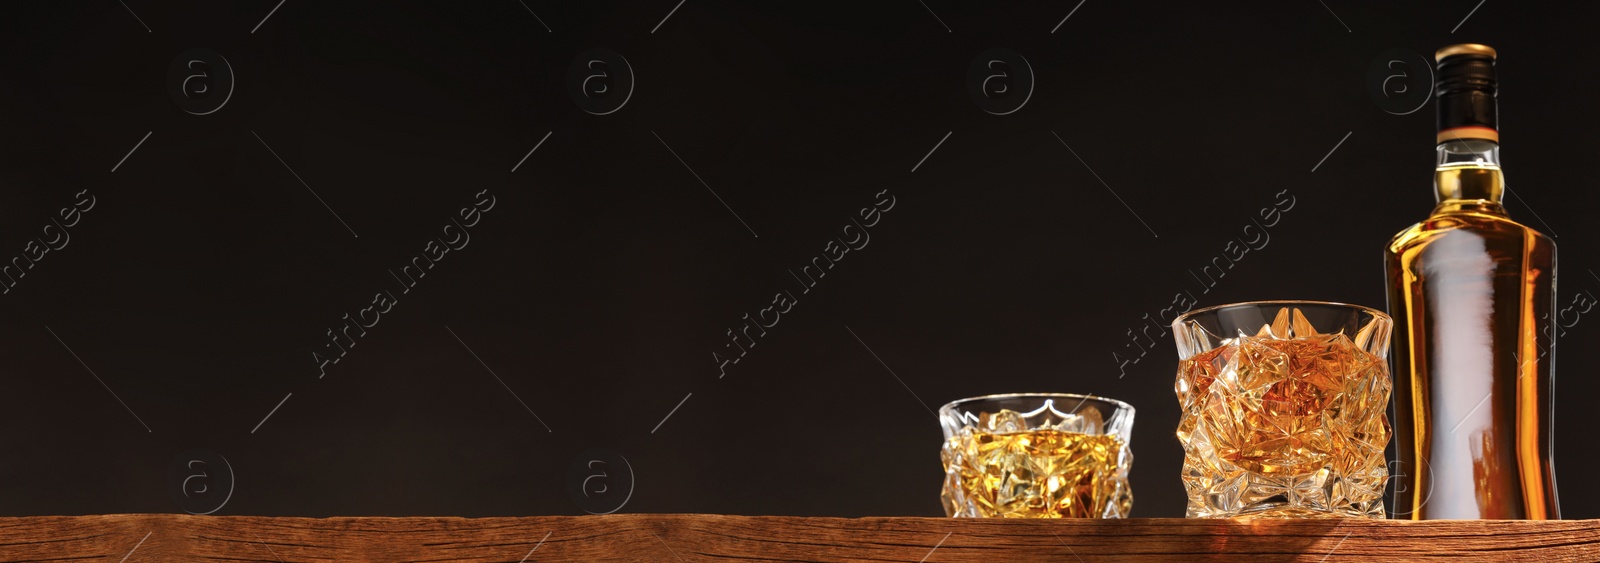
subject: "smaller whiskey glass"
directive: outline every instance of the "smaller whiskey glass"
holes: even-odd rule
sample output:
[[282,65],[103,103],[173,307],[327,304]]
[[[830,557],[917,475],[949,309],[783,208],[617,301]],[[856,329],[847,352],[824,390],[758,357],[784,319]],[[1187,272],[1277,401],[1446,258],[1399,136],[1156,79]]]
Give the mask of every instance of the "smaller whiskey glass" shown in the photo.
[[1127,518],[1133,502],[1127,476],[1133,459],[1129,445],[1135,411],[1129,404],[1109,398],[1072,394],[1006,394],[963,399],[944,405],[939,411],[945,439],[941,454],[946,475],[941,496],[948,517],[1058,518]]

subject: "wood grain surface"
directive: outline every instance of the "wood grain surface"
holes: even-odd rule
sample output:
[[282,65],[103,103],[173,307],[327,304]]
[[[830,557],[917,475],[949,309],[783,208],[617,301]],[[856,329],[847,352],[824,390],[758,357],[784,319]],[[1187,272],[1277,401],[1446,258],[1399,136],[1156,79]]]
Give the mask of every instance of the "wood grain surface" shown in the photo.
[[1552,521],[1371,521],[1367,520],[1257,521],[1165,519],[1087,520],[994,520],[926,518],[843,518],[757,517],[683,514],[488,518],[426,517],[385,518],[375,517],[304,518],[129,514],[115,515],[0,518],[0,561],[226,562],[542,562],[557,561],[700,562],[704,561],[895,562],[1129,561],[1134,562],[1221,561],[1408,561],[1454,558],[1476,561],[1600,562],[1600,520]]

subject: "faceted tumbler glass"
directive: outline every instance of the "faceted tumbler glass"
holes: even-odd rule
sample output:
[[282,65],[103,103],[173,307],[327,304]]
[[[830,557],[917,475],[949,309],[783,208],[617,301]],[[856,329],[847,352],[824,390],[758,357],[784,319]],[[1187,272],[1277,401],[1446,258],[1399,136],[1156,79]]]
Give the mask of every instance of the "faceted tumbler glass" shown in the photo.
[[947,516],[959,517],[1090,518],[1127,518],[1133,500],[1127,477],[1133,459],[1129,444],[1135,411],[1131,405],[1113,399],[1073,394],[1010,394],[970,398],[949,403],[939,410],[945,441],[941,454],[946,476],[941,496]]
[[1384,518],[1383,491],[1388,472],[1383,452],[1392,434],[1386,415],[1392,385],[1387,362],[1392,321],[1384,313],[1361,306],[1311,301],[1277,301],[1234,304],[1196,310],[1180,316],[1172,322],[1180,360],[1175,389],[1182,411],[1177,435],[1185,450],[1182,479],[1188,498],[1188,517],[1264,517],[1287,518],[1340,517]]

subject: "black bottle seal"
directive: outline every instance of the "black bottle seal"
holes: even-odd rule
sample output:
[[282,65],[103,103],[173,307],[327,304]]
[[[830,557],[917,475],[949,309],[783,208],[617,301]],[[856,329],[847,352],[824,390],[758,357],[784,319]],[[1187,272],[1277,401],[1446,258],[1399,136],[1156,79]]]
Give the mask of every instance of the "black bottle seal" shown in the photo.
[[1499,143],[1496,104],[1495,50],[1485,45],[1471,44],[1457,44],[1440,49],[1436,54],[1436,74],[1435,95],[1437,102],[1438,133],[1437,142],[1459,139],[1482,139]]

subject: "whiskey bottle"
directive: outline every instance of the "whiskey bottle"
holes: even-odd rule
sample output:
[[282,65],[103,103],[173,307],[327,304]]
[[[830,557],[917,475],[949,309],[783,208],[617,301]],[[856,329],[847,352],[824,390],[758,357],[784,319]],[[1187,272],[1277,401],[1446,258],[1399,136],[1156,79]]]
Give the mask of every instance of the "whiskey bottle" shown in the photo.
[[1385,251],[1389,314],[1407,331],[1393,338],[1395,419],[1394,433],[1400,465],[1395,472],[1393,517],[1415,519],[1559,519],[1552,459],[1554,336],[1550,330],[1555,311],[1556,247],[1551,238],[1511,219],[1501,201],[1507,189],[1499,160],[1494,49],[1483,45],[1465,44],[1445,47],[1436,53],[1437,159],[1434,186],[1438,204],[1425,220],[1395,235]]

